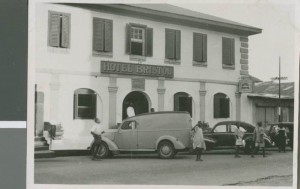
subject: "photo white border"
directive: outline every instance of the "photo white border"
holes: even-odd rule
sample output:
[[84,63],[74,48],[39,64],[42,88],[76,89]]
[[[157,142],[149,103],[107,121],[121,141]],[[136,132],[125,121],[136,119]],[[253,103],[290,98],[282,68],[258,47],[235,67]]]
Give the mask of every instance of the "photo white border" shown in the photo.
[[[165,185],[59,185],[53,184],[49,185],[41,184],[34,184],[34,113],[35,69],[35,43],[35,13],[36,3],[58,2],[86,3],[127,3],[125,4],[134,3],[182,3],[184,1],[176,0],[128,0],[124,1],[118,0],[67,0],[62,1],[58,0],[29,0],[29,14],[28,18],[29,22],[28,31],[28,84],[27,129],[27,189],[83,189],[81,188],[89,189],[114,188],[122,188],[127,187],[131,189],[136,189],[144,188],[148,189],[157,188],[170,188],[174,189],[189,188],[191,189],[212,188],[273,188],[274,187],[244,186],[193,186],[185,185],[181,186]],[[273,2],[294,2],[296,6],[295,30],[299,29],[295,34],[295,71],[294,75],[295,79],[294,110],[294,121],[295,125],[298,125],[298,113],[299,103],[298,99],[299,93],[299,67],[300,37],[299,33],[300,25],[300,3],[296,0],[288,0],[284,1],[276,0]],[[293,187],[276,187],[276,189],[287,188],[297,188],[297,173],[298,135],[298,127],[295,127],[294,147],[293,156]],[[209,4],[234,3],[254,3],[258,0],[239,1],[241,0],[211,0],[204,2]],[[183,3],[199,3],[197,0],[188,0]]]

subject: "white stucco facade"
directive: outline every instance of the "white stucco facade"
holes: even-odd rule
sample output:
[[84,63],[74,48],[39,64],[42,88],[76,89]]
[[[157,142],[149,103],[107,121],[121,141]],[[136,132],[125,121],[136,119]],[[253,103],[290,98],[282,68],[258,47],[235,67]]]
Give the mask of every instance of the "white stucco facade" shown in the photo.
[[[245,94],[241,94],[240,102],[242,110],[236,108],[237,98],[238,82],[241,77],[242,66],[240,62],[241,54],[241,42],[240,38],[245,36],[174,24],[132,17],[65,5],[51,4],[39,4],[36,9],[36,22],[35,26],[36,40],[35,68],[36,72],[35,79],[37,88],[36,90],[44,94],[44,104],[43,109],[45,122],[61,123],[64,133],[62,139],[52,141],[51,149],[86,149],[91,141],[90,130],[93,123],[93,119],[74,119],[74,91],[81,88],[93,90],[97,95],[96,116],[102,120],[103,127],[107,129],[110,127],[110,117],[115,117],[115,123],[122,123],[122,107],[124,99],[132,90],[132,78],[145,78],[145,89],[140,91],[148,98],[149,109],[160,110],[159,105],[165,111],[174,111],[174,94],[181,92],[187,93],[192,99],[192,120],[194,125],[199,120],[206,121],[211,126],[220,121],[241,119],[246,122],[252,123],[252,107]],[[125,53],[125,27],[127,23],[143,24],[153,28],[153,56],[141,61],[132,60],[131,56]],[[132,63],[138,63],[151,65],[170,66],[174,67],[174,78],[166,78],[103,74],[100,72],[101,61]],[[70,14],[70,48],[65,49],[48,46],[48,11],[55,11]],[[93,17],[113,20],[113,49],[111,57],[94,56],[92,48]],[[181,57],[180,64],[165,63],[165,28],[181,30]],[[207,34],[207,66],[193,66],[193,32]],[[222,37],[234,38],[235,53],[235,64],[234,69],[223,69],[222,64]],[[230,100],[230,110],[228,118],[214,118],[213,110],[214,106],[213,101],[215,93],[224,93]],[[109,115],[110,103],[110,95],[109,88],[112,84],[116,92],[115,115]],[[163,96],[163,105],[159,99],[158,88],[164,89]],[[205,106],[204,120],[201,117],[201,103]],[[204,92],[205,102],[201,102],[200,91]],[[241,111],[240,118],[237,118],[237,111]]]

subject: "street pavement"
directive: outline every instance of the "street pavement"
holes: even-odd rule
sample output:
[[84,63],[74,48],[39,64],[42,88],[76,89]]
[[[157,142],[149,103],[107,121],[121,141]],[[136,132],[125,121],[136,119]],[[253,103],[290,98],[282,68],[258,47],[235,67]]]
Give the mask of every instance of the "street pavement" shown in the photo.
[[[183,153],[176,155],[175,159],[165,160],[158,158],[156,154],[121,154],[109,159],[104,159],[100,161],[92,161],[90,156],[57,157],[50,159],[35,159],[35,184],[109,184],[124,185],[128,184],[133,185],[213,185],[219,186],[224,185],[251,185],[259,184],[264,178],[271,179],[266,183],[264,180],[264,185],[273,186],[292,186],[292,177],[293,155],[291,150],[285,153],[279,153],[275,151],[268,151],[265,159],[260,153],[253,158],[251,156],[243,154],[241,158],[234,158],[233,151],[224,154],[216,151],[204,154],[201,158],[205,161],[200,162],[195,160],[195,155]],[[278,181],[281,177],[284,182]]]

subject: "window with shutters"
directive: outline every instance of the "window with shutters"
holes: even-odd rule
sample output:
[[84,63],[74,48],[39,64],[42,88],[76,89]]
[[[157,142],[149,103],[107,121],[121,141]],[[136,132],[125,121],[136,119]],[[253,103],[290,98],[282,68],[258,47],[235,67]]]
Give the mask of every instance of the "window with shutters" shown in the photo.
[[48,19],[49,23],[48,34],[48,46],[60,48],[70,48],[70,14],[64,13],[62,13],[51,11],[50,10],[48,15],[49,15]]
[[98,56],[112,56],[113,44],[113,24],[112,20],[105,19],[93,17],[93,55]]
[[235,50],[234,39],[232,38],[227,38],[223,37],[222,40],[222,62],[223,68],[227,68],[234,69],[235,63]]
[[206,66],[207,60],[207,36],[206,34],[194,33],[193,34],[193,65]]
[[226,95],[222,93],[218,93],[214,95],[214,118],[229,118],[230,114],[229,115],[230,109],[230,103],[229,105],[230,100],[227,95]]
[[93,90],[87,89],[77,89],[74,93],[74,119],[92,119],[96,118],[96,94]]
[[131,23],[126,25],[126,53],[133,56],[130,57],[148,57],[152,56],[153,48],[153,29],[148,27],[145,25],[135,24]]
[[181,34],[180,30],[166,29],[165,32],[165,55],[166,61],[164,62],[173,63],[180,63],[181,55]]
[[174,111],[184,111],[189,112],[191,117],[193,116],[192,114],[193,108],[192,101],[192,97],[187,93],[183,92],[179,92],[175,94],[174,95]]

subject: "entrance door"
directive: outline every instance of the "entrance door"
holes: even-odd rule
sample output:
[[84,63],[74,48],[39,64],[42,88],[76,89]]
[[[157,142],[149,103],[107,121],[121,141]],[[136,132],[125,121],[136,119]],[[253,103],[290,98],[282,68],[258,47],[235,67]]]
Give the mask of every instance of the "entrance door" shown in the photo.
[[132,103],[132,106],[134,110],[135,114],[136,115],[149,112],[149,104],[148,100],[146,96],[143,92],[133,91],[134,92],[130,92],[125,98],[123,102],[123,110],[122,117],[123,119],[127,118],[127,111],[126,111],[129,105]]

